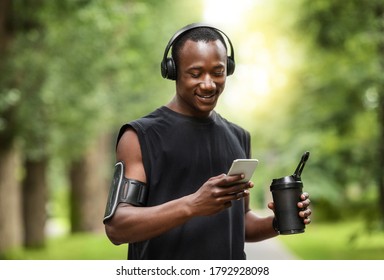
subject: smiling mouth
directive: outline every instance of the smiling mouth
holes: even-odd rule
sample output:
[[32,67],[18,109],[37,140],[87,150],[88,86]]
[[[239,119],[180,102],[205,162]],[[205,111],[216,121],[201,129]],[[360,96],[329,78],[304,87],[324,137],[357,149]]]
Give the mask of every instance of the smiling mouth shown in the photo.
[[195,94],[200,98],[206,100],[212,99],[215,95],[214,92],[213,94],[205,95]]

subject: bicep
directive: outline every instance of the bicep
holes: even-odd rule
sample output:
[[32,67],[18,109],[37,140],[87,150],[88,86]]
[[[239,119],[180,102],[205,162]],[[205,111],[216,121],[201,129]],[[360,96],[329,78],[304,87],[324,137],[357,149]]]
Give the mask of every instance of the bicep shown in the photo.
[[134,179],[145,183],[147,181],[142,158],[141,149],[138,137],[136,132],[133,128],[128,128],[123,134],[120,139],[117,145],[116,154],[116,161],[123,161],[125,165],[125,177],[130,179]]

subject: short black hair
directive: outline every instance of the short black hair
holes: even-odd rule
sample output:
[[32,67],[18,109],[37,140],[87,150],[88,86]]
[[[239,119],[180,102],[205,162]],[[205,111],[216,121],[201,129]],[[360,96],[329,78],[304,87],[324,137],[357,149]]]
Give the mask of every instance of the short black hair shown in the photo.
[[207,27],[198,27],[190,30],[181,35],[174,43],[172,47],[172,57],[176,66],[179,64],[180,55],[180,51],[181,49],[184,45],[187,40],[191,40],[195,42],[201,41],[205,42],[209,42],[219,40],[222,42],[226,50],[227,50],[227,46],[223,37],[220,33],[220,32],[213,28]]

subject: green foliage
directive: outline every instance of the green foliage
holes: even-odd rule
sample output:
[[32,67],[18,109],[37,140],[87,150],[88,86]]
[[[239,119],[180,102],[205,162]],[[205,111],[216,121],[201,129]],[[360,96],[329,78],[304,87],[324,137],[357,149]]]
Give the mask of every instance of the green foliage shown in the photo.
[[[377,151],[379,126],[376,115],[374,94],[380,83],[381,71],[377,63],[379,59],[377,36],[381,36],[376,11],[378,1],[365,1],[363,6],[361,1],[350,1],[343,3],[336,1],[303,1],[303,7],[300,12],[299,27],[308,39],[307,57],[310,58],[299,73],[301,77],[301,93],[299,97],[305,101],[295,116],[296,123],[300,121],[300,128],[311,127],[312,131],[320,140],[316,148],[317,156],[313,161],[313,168],[319,170],[338,191],[339,196],[332,196],[334,207],[350,200],[349,194],[351,189],[357,186],[365,193],[374,187],[376,178],[375,170],[378,162],[375,158]],[[323,193],[322,199],[326,199],[327,194]],[[368,105],[368,98],[373,102]]]
[[[319,216],[333,220],[343,218],[350,213],[349,209],[355,207],[363,210],[366,204],[371,204],[370,210],[376,213],[378,196],[376,177],[379,163],[377,157],[379,133],[380,129],[377,116],[379,99],[383,76],[380,64],[383,55],[378,51],[382,30],[382,20],[379,16],[381,1],[332,1],[318,0],[312,1],[300,0],[296,1],[276,0],[262,6],[257,6],[248,14],[253,14],[263,7],[263,17],[253,17],[248,20],[249,37],[258,34],[255,40],[264,39],[272,55],[282,58],[277,63],[275,77],[284,76],[284,83],[280,84],[278,79],[271,86],[271,92],[265,100],[255,101],[262,104],[252,113],[250,128],[254,141],[254,155],[262,161],[258,173],[270,179],[291,174],[304,150],[310,150],[311,155],[303,173],[304,189],[310,193],[312,202]],[[271,181],[264,180],[262,188],[266,188]],[[286,68],[282,67],[282,63],[286,62]],[[259,51],[261,58],[263,53]],[[288,6],[290,11],[287,15]]]
[[[327,1],[319,0],[309,1],[303,0],[301,6],[299,23],[300,27],[303,32],[309,32],[308,35],[312,37],[313,42],[319,46],[326,49],[338,52],[348,49],[352,46],[356,46],[356,43],[370,46],[377,43],[380,37],[380,22],[379,11],[382,4],[381,0],[364,1],[354,0],[350,0],[346,2],[338,1]],[[367,52],[367,49],[362,50],[354,49],[360,53]]]
[[[15,108],[17,112],[17,124],[13,125],[14,133],[20,136],[24,141],[25,152],[30,156],[37,158],[43,155],[58,155],[66,160],[79,157],[94,138],[103,133],[116,130],[117,126],[128,120],[143,114],[163,103],[172,91],[172,83],[163,83],[160,76],[160,64],[163,50],[170,35],[183,25],[200,18],[200,2],[180,1],[175,3],[170,1],[137,0],[127,1],[95,1],[14,1],[13,8],[18,11],[10,20],[15,36],[5,61],[0,66],[7,70],[0,80],[0,116],[10,108]],[[0,127],[9,127],[6,117],[0,117]],[[187,16],[180,17],[180,10],[190,11]]]
[[[115,135],[120,126],[128,121],[145,114],[163,104],[173,92],[174,83],[162,79],[160,75],[160,64],[167,41],[176,30],[190,22],[201,20],[201,1],[114,0],[110,1],[94,0],[49,1],[16,0],[10,2],[10,8],[3,13],[0,54],[0,140],[2,149],[15,146],[15,142],[20,145],[22,159],[35,160],[48,159],[51,165],[56,165],[49,170],[49,214],[61,216],[69,212],[64,203],[68,197],[64,189],[68,189],[67,170],[67,163],[80,159],[91,145],[102,135]],[[58,180],[51,171],[58,166],[61,170],[57,174],[62,177]],[[111,165],[107,162],[100,162],[100,166]],[[111,158],[115,148],[111,147]]]
[[[307,260],[382,260],[384,257],[384,237],[382,232],[376,230],[366,231],[366,224],[360,220],[355,220],[351,222],[325,223],[314,223],[307,227],[304,234],[277,237],[282,242],[300,259]],[[16,249],[9,252],[5,255],[6,259],[21,260],[124,260],[127,256],[127,245],[114,246],[107,238],[104,234],[77,234],[75,235],[50,238],[45,249]]]
[[[383,38],[382,18],[378,17],[382,1],[275,0],[271,1],[256,1],[243,18],[244,22],[236,32],[228,33],[233,40],[238,64],[235,75],[244,82],[244,66],[271,67],[273,74],[268,77],[270,92],[266,96],[252,95],[251,103],[244,99],[240,115],[231,103],[222,109],[230,118],[249,129],[253,137],[253,155],[261,161],[254,179],[256,186],[252,191],[253,201],[260,206],[266,204],[260,199],[269,193],[268,187],[271,179],[292,174],[303,152],[308,150],[312,153],[303,174],[304,188],[310,193],[315,212],[319,219],[338,220],[349,216],[353,209],[364,217],[375,211],[377,195],[374,171],[381,168],[376,158],[379,133],[377,114],[383,87],[382,63],[384,59],[377,46]],[[83,1],[13,1],[18,12],[10,23],[13,29],[12,47],[0,63],[0,132],[11,132],[22,140],[25,155],[35,158],[48,155],[55,158],[53,163],[63,169],[65,165],[61,162],[80,157],[90,142],[103,133],[115,133],[122,123],[138,117],[167,102],[174,90],[174,84],[161,78],[159,65],[169,38],[180,27],[194,21],[200,21],[202,1],[139,0]],[[55,200],[53,213],[61,217],[68,211],[64,206],[67,182],[53,175],[64,176],[64,172],[50,172],[52,196]],[[227,95],[233,81],[231,76],[228,80]],[[267,59],[271,59],[267,66],[261,64]],[[259,72],[252,72],[251,77],[257,76]],[[244,86],[250,92],[250,83]]]
[[42,249],[14,249],[5,254],[5,259],[14,260],[123,260],[127,258],[127,245],[116,246],[112,244],[104,234],[74,234],[74,235],[51,238],[48,240],[46,248]]
[[384,257],[384,236],[382,231],[375,230],[367,232],[366,224],[360,220],[354,218],[354,221],[350,221],[334,223],[318,223],[309,225],[304,234],[285,236],[278,236],[279,240],[283,242],[299,259],[308,260],[382,260]]

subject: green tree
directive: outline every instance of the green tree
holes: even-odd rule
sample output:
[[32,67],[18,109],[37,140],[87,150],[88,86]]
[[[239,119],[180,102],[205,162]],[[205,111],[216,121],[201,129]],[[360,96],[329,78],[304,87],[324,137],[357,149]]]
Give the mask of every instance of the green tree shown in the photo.
[[19,92],[12,87],[14,80],[4,73],[10,73],[5,69],[9,69],[11,61],[8,56],[12,42],[15,36],[15,31],[10,27],[11,9],[11,1],[0,1],[0,70],[2,74],[0,77],[0,108],[0,200],[0,234],[2,237],[0,241],[0,258],[6,249],[12,246],[16,246],[21,244],[21,230],[20,195],[20,186],[17,177],[17,171],[19,156],[15,134],[13,130],[16,119],[15,114],[19,99]]
[[[2,61],[1,66],[3,75],[0,84],[1,99],[2,103],[0,111],[2,126],[0,130],[2,141],[2,147],[5,160],[1,167],[5,170],[12,168],[18,170],[18,166],[11,162],[7,162],[7,153],[11,152],[23,132],[23,127],[31,128],[32,134],[29,142],[19,141],[23,144],[36,141],[42,134],[36,126],[32,128],[27,120],[34,118],[37,123],[44,122],[44,111],[38,93],[44,81],[44,71],[40,47],[42,42],[42,27],[40,23],[38,11],[42,5],[42,1],[9,1],[4,1],[2,9],[2,42]],[[29,168],[34,166],[34,160],[31,160],[29,151],[25,158],[26,175],[25,180],[30,184],[24,184],[22,196],[17,192],[18,188],[13,184],[7,184],[14,180],[18,180],[17,175],[13,172],[7,173],[5,177],[12,176],[0,188],[4,188],[4,200],[10,194],[23,199],[24,232],[24,242],[28,245],[40,245],[43,241],[42,233],[44,225],[45,191],[46,185],[44,180],[39,181],[38,185],[34,184],[37,175]],[[3,213],[20,213],[20,205],[12,199],[13,204],[7,208],[7,203],[4,203]],[[16,237],[21,235],[14,227],[10,227]],[[4,243],[11,247],[12,242],[4,238]],[[25,106],[25,100],[32,100],[31,106]],[[10,218],[15,218],[15,223],[18,224],[19,218],[12,214]],[[26,120],[20,121],[24,112],[27,116]],[[44,146],[44,142],[39,142],[40,147]],[[9,221],[5,221],[4,225],[9,225]],[[35,105],[34,110],[27,111]],[[35,67],[31,65],[38,65],[41,67]],[[25,49],[25,45],[30,46]],[[40,155],[36,155],[41,159]]]
[[[247,54],[257,58],[255,65],[267,58],[276,72],[269,76],[271,92],[267,97],[255,97],[256,110],[252,113],[247,122],[253,135],[254,155],[262,160],[259,171],[265,177],[274,178],[287,175],[293,170],[303,152],[307,149],[312,153],[303,176],[305,188],[310,192],[316,218],[326,217],[332,219],[339,218],[352,213],[369,215],[369,221],[373,221],[377,213],[383,213],[382,162],[383,139],[381,94],[383,86],[383,28],[382,1],[337,1],[317,0],[313,1],[299,0],[295,1],[277,0],[255,4],[246,15],[246,23],[242,31],[247,34],[247,42],[255,44],[254,51]],[[260,16],[253,16],[260,10],[264,11]],[[264,181],[262,188],[264,189],[270,181]]]
[[[106,183],[106,168],[111,169],[113,152],[107,150],[111,145],[107,138],[116,136],[117,128],[124,122],[146,113],[162,102],[171,90],[171,85],[161,86],[160,66],[163,48],[159,42],[164,41],[173,31],[175,23],[180,22],[180,27],[191,20],[199,18],[199,6],[188,1],[181,1],[167,5],[163,2],[155,1],[117,1],[113,2],[97,1],[90,1],[78,8],[63,14],[63,18],[51,25],[50,41],[55,55],[51,64],[53,75],[45,91],[54,104],[55,122],[60,130],[54,132],[54,144],[62,158],[67,160],[71,189],[71,227],[73,232],[95,230],[100,229],[109,183]],[[94,162],[95,153],[100,153],[97,143],[104,143],[102,151],[108,152],[102,161]],[[191,13],[189,17],[181,18],[179,10],[193,10],[197,13]],[[71,14],[71,17],[65,18],[65,14]],[[158,32],[169,28],[171,31]],[[62,12],[64,7],[58,7]]]
[[[303,1],[299,13],[299,26],[302,36],[306,38],[308,49],[306,66],[301,75],[300,99],[305,101],[299,108],[296,121],[304,126],[312,126],[318,135],[318,151],[315,166],[326,182],[331,184],[326,190],[339,189],[339,201],[336,196],[327,199],[328,192],[323,192],[323,200],[330,204],[336,202],[333,209],[339,209],[340,202],[346,206],[349,201],[354,200],[355,205],[365,206],[359,209],[369,209],[369,217],[373,219],[372,213],[381,213],[381,220],[384,225],[384,189],[382,168],[383,164],[384,129],[382,100],[383,93],[383,36],[383,5],[383,1],[331,1],[318,0],[314,1]],[[373,184],[377,186],[377,207],[372,207],[370,196]],[[359,191],[358,197],[351,196],[351,191],[357,184]],[[298,121],[299,117],[306,121]]]
[[[90,231],[100,227],[109,184],[105,179],[112,165],[110,137],[115,137],[116,129],[121,123],[142,114],[160,102],[171,89],[171,84],[162,85],[159,68],[163,47],[159,42],[164,42],[164,48],[170,33],[174,33],[176,24],[181,26],[199,18],[199,3],[188,1],[129,1],[41,1],[1,1],[0,23],[0,68],[5,75],[0,76],[0,153],[1,157],[0,172],[0,233],[2,237],[0,252],[19,244],[19,238],[23,235],[30,246],[44,246],[44,228],[47,217],[46,208],[50,195],[49,191],[55,190],[56,186],[47,186],[49,167],[59,161],[67,166],[68,181],[71,186],[72,231]],[[19,183],[21,175],[24,180],[24,207],[20,205]],[[25,230],[22,235],[20,215],[23,208]],[[22,170],[18,158],[23,158],[24,166]],[[188,10],[188,16],[183,15]]]

